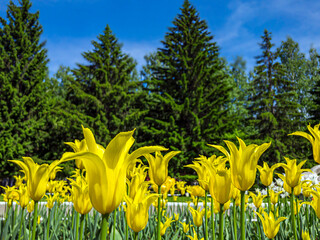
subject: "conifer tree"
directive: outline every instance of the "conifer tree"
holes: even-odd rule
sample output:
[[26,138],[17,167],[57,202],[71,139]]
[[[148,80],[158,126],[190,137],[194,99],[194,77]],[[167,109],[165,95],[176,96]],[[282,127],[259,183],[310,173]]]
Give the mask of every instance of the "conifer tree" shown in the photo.
[[208,29],[206,22],[200,19],[198,12],[189,2],[185,0],[180,13],[173,21],[173,25],[165,36],[162,48],[158,49],[156,56],[157,64],[150,65],[151,75],[151,81],[147,81],[147,90],[151,92],[151,99],[149,103],[150,110],[146,118],[145,137],[151,144],[161,144],[173,150],[179,150],[183,152],[176,156],[174,160],[169,162],[169,170],[177,176],[186,172],[184,165],[192,161],[201,154],[208,155],[211,149],[206,146],[207,143],[221,143],[224,134],[232,128],[231,120],[227,110],[230,94],[230,80],[226,72],[226,67],[223,60],[219,56],[219,49]]
[[46,101],[43,89],[43,82],[47,74],[47,51],[44,47],[45,43],[40,41],[40,37],[42,33],[42,27],[39,22],[39,12],[33,13],[30,12],[31,4],[30,0],[21,0],[17,6],[12,1],[8,4],[6,18],[0,17],[0,117],[0,161],[1,175],[6,176],[14,174],[12,164],[6,161],[9,159],[21,158],[22,156],[39,157],[39,152],[43,145],[44,138],[48,135],[43,130],[46,120]]
[[312,124],[319,124],[320,122],[320,56],[314,48],[311,48],[309,52],[310,56],[308,76],[311,81],[311,86],[309,92],[311,95],[310,99],[312,101],[309,107],[308,111],[309,117],[311,121]]
[[77,64],[77,68],[73,69],[74,81],[70,84],[66,99],[71,102],[75,107],[84,124],[88,126],[95,131],[95,136],[98,142],[105,144],[121,131],[128,131],[138,126],[139,119],[142,113],[135,105],[136,93],[139,83],[136,70],[136,62],[129,55],[122,52],[122,47],[108,25],[102,33],[97,37],[98,41],[92,41],[93,51],[84,52],[82,55],[88,64]]

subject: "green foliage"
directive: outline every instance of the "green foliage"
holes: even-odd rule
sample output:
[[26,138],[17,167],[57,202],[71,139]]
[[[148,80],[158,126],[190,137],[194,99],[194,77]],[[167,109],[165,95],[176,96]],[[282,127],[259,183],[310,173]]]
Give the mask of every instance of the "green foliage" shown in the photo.
[[39,41],[43,30],[38,20],[40,12],[30,13],[31,4],[29,0],[22,0],[19,5],[15,5],[11,0],[8,6],[6,20],[0,17],[0,106],[0,160],[1,176],[8,176],[14,173],[12,163],[7,162],[8,159],[20,158],[23,156],[42,157],[40,153],[45,139],[48,133],[44,131],[48,112],[43,82],[47,74],[47,51],[44,47],[45,43]]
[[177,176],[178,172],[182,174],[189,170],[184,169],[184,165],[190,162],[200,154],[207,154],[212,149],[206,146],[207,143],[220,143],[225,135],[232,127],[231,119],[227,108],[230,98],[230,84],[231,80],[227,74],[225,63],[219,56],[219,49],[208,31],[207,23],[200,19],[196,9],[186,0],[181,9],[181,13],[177,16],[165,37],[162,48],[158,49],[157,53],[147,57],[148,64],[144,70],[145,81],[147,85],[146,89],[150,94],[147,99],[149,112],[145,120],[144,135],[147,143],[164,145],[172,150],[179,150],[183,152],[169,162],[171,174]]
[[135,69],[136,63],[130,56],[122,52],[120,44],[107,25],[104,32],[98,36],[98,41],[92,41],[93,50],[82,54],[88,64],[78,64],[76,69],[72,70],[74,78],[68,86],[66,98],[74,107],[76,113],[84,117],[84,124],[94,130],[98,142],[105,144],[114,136],[121,131],[127,131],[139,126],[139,120],[143,112],[136,108],[135,106],[138,95],[136,91],[140,83],[137,79],[137,74]]

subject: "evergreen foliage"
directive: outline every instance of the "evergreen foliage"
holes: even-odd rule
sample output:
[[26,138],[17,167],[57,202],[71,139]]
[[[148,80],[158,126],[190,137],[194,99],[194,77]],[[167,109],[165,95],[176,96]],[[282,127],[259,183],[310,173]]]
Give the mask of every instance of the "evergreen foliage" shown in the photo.
[[0,17],[0,119],[0,160],[1,176],[8,176],[14,174],[13,170],[14,168],[13,164],[8,162],[9,159],[19,159],[23,156],[42,157],[40,152],[43,147],[44,140],[49,133],[43,132],[46,121],[47,109],[43,83],[48,71],[47,66],[48,60],[47,55],[47,51],[44,47],[45,43],[40,41],[40,37],[42,33],[42,27],[39,22],[39,12],[33,13],[30,12],[31,4],[29,0],[23,0],[17,5],[10,1],[7,10],[6,19]]
[[250,124],[255,127],[258,132],[252,139],[257,139],[258,142],[272,141],[272,146],[265,156],[265,158],[271,164],[281,161],[284,156],[298,156],[294,153],[299,151],[299,145],[296,140],[286,136],[290,133],[300,129],[303,118],[302,108],[299,103],[300,97],[298,93],[302,83],[298,81],[305,71],[302,62],[305,62],[304,55],[300,53],[298,45],[290,38],[283,42],[280,47],[275,51],[271,50],[274,45],[271,41],[272,40],[271,33],[265,30],[262,39],[262,43],[259,44],[263,51],[262,55],[257,57],[257,66],[255,67],[254,78],[251,84],[250,95],[249,99],[252,103],[249,107],[250,117]]
[[308,75],[310,79],[312,84],[311,85],[309,93],[312,94],[310,98],[312,101],[309,107],[308,112],[310,116],[311,123],[314,124],[319,124],[320,122],[320,57],[317,52],[313,47],[309,52],[310,54],[309,70]]
[[129,55],[122,52],[122,47],[108,25],[107,25],[103,33],[99,35],[97,41],[92,41],[93,51],[84,52],[82,55],[88,64],[77,64],[77,68],[72,70],[75,79],[69,84],[66,99],[73,105],[72,109],[76,110],[76,114],[83,120],[83,123],[95,131],[96,140],[104,145],[110,141],[115,135],[122,131],[127,131],[139,126],[139,120],[143,112],[138,109],[135,105],[138,96],[137,89],[141,83],[138,80],[136,69],[136,63]]
[[179,150],[183,152],[169,162],[169,171],[176,173],[186,173],[185,164],[189,163],[201,154],[208,155],[211,148],[207,147],[206,143],[221,143],[224,135],[233,127],[227,109],[230,96],[230,81],[224,62],[219,56],[219,48],[208,31],[207,23],[201,19],[195,8],[186,0],[181,9],[181,13],[174,19],[173,24],[162,43],[163,47],[157,50],[149,67],[151,80],[146,80],[147,88],[151,95],[149,102],[149,111],[144,130],[146,140],[151,144],[159,144],[168,147],[172,150]]

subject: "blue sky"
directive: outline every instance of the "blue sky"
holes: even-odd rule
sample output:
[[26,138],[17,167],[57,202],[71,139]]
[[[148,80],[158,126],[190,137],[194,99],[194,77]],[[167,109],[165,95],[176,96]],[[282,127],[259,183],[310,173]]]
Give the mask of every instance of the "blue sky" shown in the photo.
[[[81,53],[92,49],[91,41],[103,32],[107,23],[123,46],[123,50],[137,60],[140,67],[144,64],[143,56],[162,46],[160,42],[164,37],[183,4],[183,0],[67,0],[33,0],[32,11],[40,10],[40,21],[44,31],[41,39],[47,41],[48,56],[50,60],[49,67],[50,74],[54,73],[60,65],[74,67],[76,63],[84,63]],[[320,0],[234,0],[190,0],[200,14],[200,18],[206,20],[210,30],[221,49],[220,54],[230,62],[237,56],[243,56],[247,63],[248,70],[252,69],[255,64],[254,56],[261,54],[258,44],[265,28],[272,32],[273,40],[277,46],[289,36],[299,43],[301,51],[307,53],[311,46],[320,50]],[[8,0],[0,0],[0,15],[4,17]]]

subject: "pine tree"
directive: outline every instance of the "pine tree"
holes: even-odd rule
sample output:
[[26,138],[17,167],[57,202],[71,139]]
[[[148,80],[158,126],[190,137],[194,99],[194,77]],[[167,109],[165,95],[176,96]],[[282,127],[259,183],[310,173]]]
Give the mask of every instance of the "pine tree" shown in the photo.
[[23,156],[42,157],[38,154],[43,145],[44,138],[48,135],[42,130],[45,124],[46,112],[46,101],[43,89],[43,82],[47,74],[47,50],[44,48],[45,42],[40,42],[40,37],[42,33],[42,27],[39,22],[39,12],[33,13],[30,12],[31,4],[29,0],[21,0],[18,5],[14,4],[12,0],[8,5],[6,19],[0,17],[0,113],[0,161],[1,175],[6,176],[14,174],[13,165],[6,160],[11,159],[18,159]]
[[82,55],[89,64],[77,64],[77,68],[72,71],[75,79],[70,86],[67,95],[67,100],[74,105],[78,115],[83,119],[83,123],[95,131],[95,136],[98,142],[105,144],[119,132],[131,130],[139,125],[139,119],[143,112],[136,105],[136,91],[140,83],[137,79],[136,63],[129,55],[122,52],[122,47],[108,25],[107,25],[103,33],[99,35],[97,41],[92,41],[93,51],[84,52]]
[[150,144],[158,144],[166,146],[173,150],[179,150],[183,152],[169,162],[169,171],[177,176],[186,173],[185,165],[201,154],[209,155],[210,148],[206,147],[206,143],[220,143],[225,133],[232,128],[227,108],[229,102],[230,80],[226,73],[226,67],[223,60],[219,56],[219,49],[208,29],[206,22],[200,19],[199,14],[189,1],[185,0],[180,13],[173,21],[173,25],[165,36],[162,48],[158,49],[156,56],[158,63],[150,65],[151,75],[151,81],[147,81],[147,89],[152,96],[149,102],[150,110],[148,115],[145,119],[147,123],[144,129],[146,138]]

